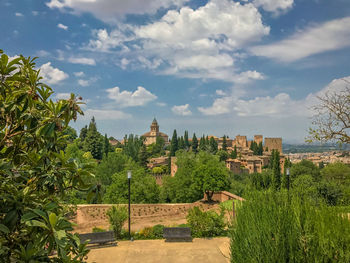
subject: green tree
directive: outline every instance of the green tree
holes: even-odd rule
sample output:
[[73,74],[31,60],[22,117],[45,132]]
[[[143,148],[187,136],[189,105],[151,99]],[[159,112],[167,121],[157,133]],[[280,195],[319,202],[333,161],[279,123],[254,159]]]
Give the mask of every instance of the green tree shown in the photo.
[[192,140],[192,152],[197,153],[198,151],[198,141],[196,136],[194,132]]
[[211,137],[209,143],[209,149],[212,154],[216,154],[216,153],[218,150],[218,145],[214,138],[215,137]]
[[272,153],[273,158],[272,161],[273,179],[274,188],[275,190],[279,190],[281,186],[281,177],[280,160],[280,156],[279,151],[275,150],[273,150]]
[[225,134],[223,137],[222,148],[223,151],[227,151],[227,142]]
[[219,150],[216,154],[218,157],[219,155],[219,160],[222,161],[226,161],[229,157],[229,153],[228,155],[227,151],[225,151],[221,149],[222,150]]
[[350,184],[350,167],[345,164],[340,162],[335,162],[337,163],[333,163],[329,164],[321,170],[321,174],[322,178],[329,180],[330,180],[343,184]]
[[124,224],[128,218],[128,211],[126,207],[127,206],[112,206],[109,210],[108,209],[106,214],[107,214],[110,225],[114,233],[114,235],[116,239],[120,239],[122,236],[121,237],[122,228]]
[[[78,235],[72,233],[72,224],[63,216],[64,210],[62,201],[68,188],[86,188],[81,176],[92,176],[84,167],[78,168],[77,164],[62,151],[67,143],[65,132],[71,120],[76,120],[78,114],[82,114],[77,97],[73,93],[68,100],[53,101],[50,97],[53,93],[52,89],[43,83],[35,64],[35,59],[20,57],[10,61],[6,54],[2,54],[0,60],[0,205],[0,253],[2,262],[79,262],[83,261],[87,253],[85,245],[81,244]],[[58,253],[49,256],[54,250]]]
[[165,144],[165,142],[163,138],[159,136],[156,137],[156,142],[154,146],[153,147],[152,152],[152,156],[160,156],[165,154],[164,148]]
[[101,160],[103,155],[102,153],[103,149],[103,144],[102,140],[101,135],[97,130],[96,121],[95,123],[95,119],[93,116],[89,125],[86,137],[84,141],[84,145],[83,149],[88,152],[90,152],[95,159]]
[[66,137],[67,141],[70,143],[74,141],[77,137],[77,133],[76,130],[69,126],[63,131],[65,132],[63,132]]
[[140,149],[138,156],[138,161],[140,165],[140,166],[145,168],[147,167],[148,159],[148,155],[147,150],[145,145],[143,144]]
[[107,134],[105,134],[103,147],[103,151],[105,155],[108,155],[109,152],[112,151],[112,148],[109,142],[109,140],[107,136]]
[[171,141],[170,156],[175,156],[176,151],[179,149],[178,146],[178,141],[176,129],[175,129],[173,133],[173,135]]
[[258,146],[257,155],[262,156],[263,154],[263,145],[261,141]]
[[184,142],[186,150],[188,150],[190,147],[189,139],[188,135],[188,131],[186,130],[184,134]]
[[181,136],[178,141],[178,149],[185,149],[185,145],[183,136]]
[[87,125],[83,127],[80,132],[79,138],[80,138],[82,142],[84,141],[87,135],[87,131],[88,131]]
[[205,136],[204,135],[200,138],[199,145],[199,151],[205,151],[206,149],[205,140]]
[[122,171],[113,175],[112,178],[112,183],[107,187],[106,192],[103,198],[104,203],[109,203],[122,204],[128,202],[128,187],[127,170],[132,170],[131,189],[131,203],[158,203],[159,199],[159,187],[156,183],[155,178],[151,175],[146,173],[144,169],[139,167],[135,163]]
[[306,174],[311,175],[314,179],[315,180],[320,180],[320,171],[318,167],[310,161],[305,159],[300,162],[292,165],[292,166],[290,169],[290,178],[291,182],[296,178],[301,175],[305,175]]
[[235,144],[234,149],[235,150],[231,151],[230,156],[232,159],[236,159],[237,157],[237,148]]

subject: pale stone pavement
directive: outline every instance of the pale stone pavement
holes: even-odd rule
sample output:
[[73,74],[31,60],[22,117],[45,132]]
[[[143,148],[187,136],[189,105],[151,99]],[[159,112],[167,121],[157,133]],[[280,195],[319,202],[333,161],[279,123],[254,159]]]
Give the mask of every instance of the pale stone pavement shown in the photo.
[[163,240],[148,240],[124,241],[118,242],[117,246],[98,248],[93,248],[88,255],[88,262],[105,263],[112,263],[116,262],[127,263],[136,263],[140,262],[145,263],[157,262],[168,263],[187,263],[191,262],[200,263],[226,263],[230,262],[229,238],[215,238],[211,239],[194,239],[193,242],[166,242]]

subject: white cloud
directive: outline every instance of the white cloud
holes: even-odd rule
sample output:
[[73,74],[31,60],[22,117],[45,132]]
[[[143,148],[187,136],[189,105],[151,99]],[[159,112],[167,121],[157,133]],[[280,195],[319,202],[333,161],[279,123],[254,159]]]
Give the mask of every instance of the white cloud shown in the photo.
[[183,7],[178,10],[169,10],[163,17],[156,21],[142,26],[120,24],[109,33],[105,28],[94,32],[94,38],[90,40],[86,48],[90,50],[102,52],[113,52],[125,60],[118,63],[122,69],[129,67],[133,68],[142,67],[150,69],[160,74],[173,75],[190,78],[217,79],[232,82],[246,82],[238,79],[243,78],[251,80],[262,78],[250,75],[242,76],[239,68],[235,64],[235,59],[240,59],[236,53],[259,40],[264,36],[269,34],[270,28],[263,24],[261,15],[255,6],[250,3],[243,4],[229,0],[211,0],[204,5],[196,9],[188,7]]
[[172,108],[172,112],[177,115],[183,116],[187,116],[192,115],[192,113],[190,109],[189,108],[189,104],[184,104],[186,105],[182,105],[174,106]]
[[23,14],[19,12],[17,12],[16,11],[15,16],[19,17],[23,17]]
[[57,93],[55,97],[57,100],[64,99],[66,100],[70,98],[71,97],[71,93]]
[[37,11],[32,11],[32,15],[35,16],[36,16],[40,13]]
[[136,91],[133,92],[124,90],[125,91],[120,91],[119,87],[115,87],[110,89],[105,90],[108,92],[108,98],[109,98],[115,101],[119,107],[128,107],[139,106],[143,106],[152,101],[157,99],[157,96],[151,93],[151,92],[140,86],[139,86]]
[[43,50],[39,50],[37,53],[37,56],[40,57],[46,57],[50,55],[51,54],[47,51]]
[[163,102],[157,102],[156,104],[161,107],[165,107],[167,104]]
[[262,7],[265,11],[272,12],[277,14],[284,11],[292,8],[293,6],[294,0],[253,0],[253,4],[258,7]]
[[233,98],[229,96],[229,97],[218,98],[214,100],[213,105],[210,107],[205,108],[203,107],[198,107],[198,110],[205,115],[216,115],[225,114],[231,112],[233,108]]
[[295,33],[295,34],[288,38],[278,42],[266,45],[258,46],[251,48],[252,53],[258,56],[262,56],[277,60],[284,62],[292,62],[309,56],[350,46],[350,17],[332,20],[321,24],[314,25]]
[[79,79],[78,82],[79,85],[85,87],[90,85],[89,81],[87,80]]
[[79,57],[70,57],[69,59],[68,57],[68,62],[75,64],[92,65],[96,65],[96,64],[95,60],[91,58]]
[[220,96],[224,96],[227,94],[222,90],[216,90],[216,94]]
[[74,72],[73,74],[77,77],[81,77],[85,76],[84,72],[80,71],[81,72]]
[[84,111],[84,119],[90,119],[94,116],[96,119],[101,120],[113,120],[128,119],[132,117],[130,114],[125,113],[121,111],[115,110],[114,110],[94,109],[88,109]]
[[118,21],[118,18],[122,17],[127,14],[138,14],[155,13],[158,9],[163,8],[168,8],[172,6],[181,6],[189,0],[126,0],[101,0],[97,1],[93,0],[52,0],[45,4],[50,8],[57,8],[61,10],[72,9],[74,13],[78,13],[76,14],[87,12],[92,14],[96,17],[106,22],[114,22]]
[[48,83],[49,84],[57,84],[65,79],[69,77],[70,76],[66,73],[57,68],[55,68],[51,66],[51,62],[47,62],[49,63],[43,64],[40,68],[40,75],[43,77],[44,81]]
[[60,23],[56,26],[59,28],[64,30],[68,30],[68,26],[64,25]]

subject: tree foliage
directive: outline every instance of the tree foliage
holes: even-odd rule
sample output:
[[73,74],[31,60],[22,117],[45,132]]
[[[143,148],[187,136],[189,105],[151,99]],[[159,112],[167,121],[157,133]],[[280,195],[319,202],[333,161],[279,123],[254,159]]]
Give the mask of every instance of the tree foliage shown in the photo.
[[313,121],[312,123],[314,127],[309,129],[309,136],[307,140],[310,142],[315,141],[319,141],[323,142],[328,141],[334,141],[342,143],[350,143],[350,136],[349,132],[350,126],[350,83],[347,79],[343,79],[347,86],[343,89],[339,91],[335,90],[331,90],[327,91],[324,95],[317,97],[319,103],[312,108],[316,113],[313,117]]
[[[78,114],[82,114],[77,97],[73,93],[68,100],[53,101],[50,97],[53,92],[51,88],[42,82],[39,73],[35,68],[35,59],[20,57],[10,61],[7,55],[2,54],[0,60],[0,184],[0,255],[3,262],[81,262],[87,253],[84,244],[80,243],[78,236],[71,233],[73,229],[71,224],[63,215],[63,208],[60,203],[67,189],[85,187],[82,176],[92,176],[82,167],[78,167],[74,161],[66,156],[62,150],[68,142],[65,133],[71,120],[76,120]],[[54,249],[58,254],[48,257]]]

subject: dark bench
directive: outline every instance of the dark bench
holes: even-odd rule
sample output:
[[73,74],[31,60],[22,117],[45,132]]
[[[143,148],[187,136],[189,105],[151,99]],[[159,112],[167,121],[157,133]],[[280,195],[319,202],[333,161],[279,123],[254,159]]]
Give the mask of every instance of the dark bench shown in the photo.
[[79,235],[80,237],[81,242],[84,242],[88,240],[88,244],[104,244],[116,241],[114,235],[113,231],[108,231],[104,232],[100,232],[92,233],[81,234]]
[[163,237],[165,238],[165,242],[192,242],[191,229],[188,227],[164,227],[163,232]]

